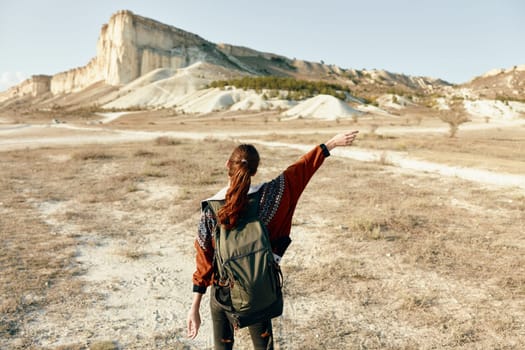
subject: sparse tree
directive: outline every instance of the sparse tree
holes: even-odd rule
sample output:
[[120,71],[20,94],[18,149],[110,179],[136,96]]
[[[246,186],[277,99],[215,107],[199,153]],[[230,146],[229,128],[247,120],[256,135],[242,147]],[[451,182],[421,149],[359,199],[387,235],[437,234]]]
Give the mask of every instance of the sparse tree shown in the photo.
[[453,100],[449,105],[449,110],[444,110],[439,114],[439,118],[444,122],[446,122],[449,126],[449,137],[454,138],[456,135],[460,125],[464,123],[469,122],[470,120],[467,115],[463,104],[463,100]]

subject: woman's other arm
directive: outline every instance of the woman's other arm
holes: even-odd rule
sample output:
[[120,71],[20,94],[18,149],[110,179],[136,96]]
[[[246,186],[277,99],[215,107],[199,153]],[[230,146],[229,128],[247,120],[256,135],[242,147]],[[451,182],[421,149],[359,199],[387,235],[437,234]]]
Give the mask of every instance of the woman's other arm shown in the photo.
[[201,324],[200,311],[200,306],[203,294],[199,293],[194,293],[192,305],[188,314],[187,325],[187,334],[189,338],[194,339],[197,335]]

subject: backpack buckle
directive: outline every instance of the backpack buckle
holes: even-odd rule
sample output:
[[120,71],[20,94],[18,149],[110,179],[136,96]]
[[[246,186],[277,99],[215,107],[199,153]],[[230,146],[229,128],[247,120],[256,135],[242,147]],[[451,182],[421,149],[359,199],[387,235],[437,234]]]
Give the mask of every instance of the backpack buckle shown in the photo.
[[232,286],[232,282],[231,284],[229,278],[225,279],[222,278],[218,280],[217,283],[220,287],[230,287]]

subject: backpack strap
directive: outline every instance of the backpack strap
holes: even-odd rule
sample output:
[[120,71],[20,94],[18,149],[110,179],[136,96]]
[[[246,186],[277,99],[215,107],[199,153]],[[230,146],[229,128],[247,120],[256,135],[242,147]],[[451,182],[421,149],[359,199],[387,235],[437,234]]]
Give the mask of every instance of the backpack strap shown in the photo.
[[216,217],[218,216],[218,212],[222,207],[225,203],[225,201],[223,200],[208,200],[206,202]]

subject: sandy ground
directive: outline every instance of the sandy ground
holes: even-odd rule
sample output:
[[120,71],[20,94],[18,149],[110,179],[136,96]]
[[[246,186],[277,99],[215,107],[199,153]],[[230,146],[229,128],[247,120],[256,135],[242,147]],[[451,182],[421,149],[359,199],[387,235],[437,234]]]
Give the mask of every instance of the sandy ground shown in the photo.
[[[60,310],[49,309],[42,312],[26,331],[36,334],[42,346],[58,346],[74,339],[89,338],[95,329],[98,335],[117,335],[119,340],[127,344],[132,344],[152,335],[172,333],[175,341],[186,345],[188,349],[208,349],[211,345],[210,321],[206,311],[208,301],[207,296],[203,302],[203,323],[199,337],[193,342],[179,335],[184,333],[186,313],[192,296],[188,288],[188,279],[194,269],[191,235],[181,235],[197,221],[197,214],[179,223],[173,223],[152,211],[145,210],[136,220],[147,224],[156,223],[147,237],[140,241],[140,252],[146,258],[131,260],[114,252],[124,248],[127,241],[109,237],[95,237],[79,246],[77,262],[88,271],[82,277],[87,283],[87,292],[97,292],[106,295],[104,299],[86,308],[77,309],[72,305],[60,305]],[[101,127],[59,124],[55,125],[3,125],[0,129],[0,151],[61,145],[72,145],[152,140],[160,136],[201,140],[212,136],[219,139],[242,138],[269,147],[283,148],[288,147],[302,151],[310,149],[311,145],[300,145],[252,140],[246,132],[233,133],[183,132],[154,132],[105,129]],[[515,188],[525,192],[525,176],[498,173],[466,168],[454,167],[411,159],[399,152],[388,152],[388,161],[400,171],[436,178],[449,177],[451,182],[460,178],[493,188]],[[56,220],[56,216],[76,207],[76,202],[48,202],[34,204],[42,217],[57,235],[74,235],[77,229],[73,224]],[[311,251],[313,255],[299,256],[290,255],[289,260],[298,264],[312,262],[316,257],[318,232],[310,227],[322,227],[325,223],[318,217],[308,217],[311,226],[296,228],[295,234],[300,235],[308,231],[301,243],[305,251]],[[168,187],[159,181],[158,185],[145,185],[135,199],[141,202],[167,206],[180,189],[175,187]],[[334,151],[334,157],[344,157],[366,162],[377,162],[384,152],[355,148]],[[286,305],[285,316],[305,321],[313,306],[307,297],[299,297]],[[490,298],[488,292],[473,286],[452,286],[453,281],[440,280],[437,275],[433,286],[422,285],[417,288],[468,288],[472,296],[479,299]],[[115,220],[129,220],[127,212],[114,209],[108,215]],[[403,269],[401,262],[392,258],[390,269],[394,275]],[[457,300],[451,300],[447,307],[464,313]],[[476,209],[457,199],[455,205],[472,210]],[[418,337],[417,329],[407,329],[403,332],[413,337]],[[281,330],[286,328],[282,317],[275,320]],[[78,310],[82,315],[68,315],[63,310]],[[101,122],[114,121],[120,115],[111,115]],[[100,176],[111,173],[112,169],[100,169]],[[288,348],[299,348],[299,344],[290,344],[294,341],[289,338]],[[415,274],[410,283],[421,283]],[[327,299],[326,304],[336,305],[338,301]],[[54,162],[60,162],[61,158],[54,158]],[[466,312],[465,321],[470,317]],[[172,245],[175,240],[180,245]]]
[[[193,273],[195,267],[192,257],[193,242],[190,235],[182,235],[187,229],[189,222],[182,222],[176,225],[169,222],[169,218],[157,215],[153,212],[143,212],[143,217],[138,217],[134,214],[134,220],[143,221],[153,225],[147,237],[140,241],[140,253],[146,258],[134,260],[118,253],[130,248],[127,240],[108,237],[90,237],[91,241],[81,243],[76,260],[87,272],[82,277],[87,283],[86,293],[102,293],[106,297],[87,308],[79,309],[72,305],[60,305],[58,310],[49,309],[33,322],[31,331],[43,346],[54,346],[71,343],[71,339],[87,339],[95,332],[99,337],[117,338],[129,348],[133,348],[132,344],[148,339],[153,335],[171,333],[176,334],[177,342],[186,344],[194,349],[206,349],[211,343],[211,338],[206,336],[211,334],[210,321],[205,321],[202,327],[201,336],[193,342],[180,335],[185,333],[185,317],[191,297],[191,291],[188,286],[188,280]],[[75,208],[75,203],[43,203],[38,206],[42,216],[57,234],[65,235],[78,233],[78,228],[51,219],[55,216]],[[163,186],[142,189],[148,194],[140,200],[146,203],[170,202],[177,189]],[[116,220],[128,220],[129,212],[114,210],[108,214]],[[82,315],[64,315],[63,310],[77,310]],[[203,301],[203,316],[205,316],[208,296]],[[191,217],[192,225],[198,218]]]

